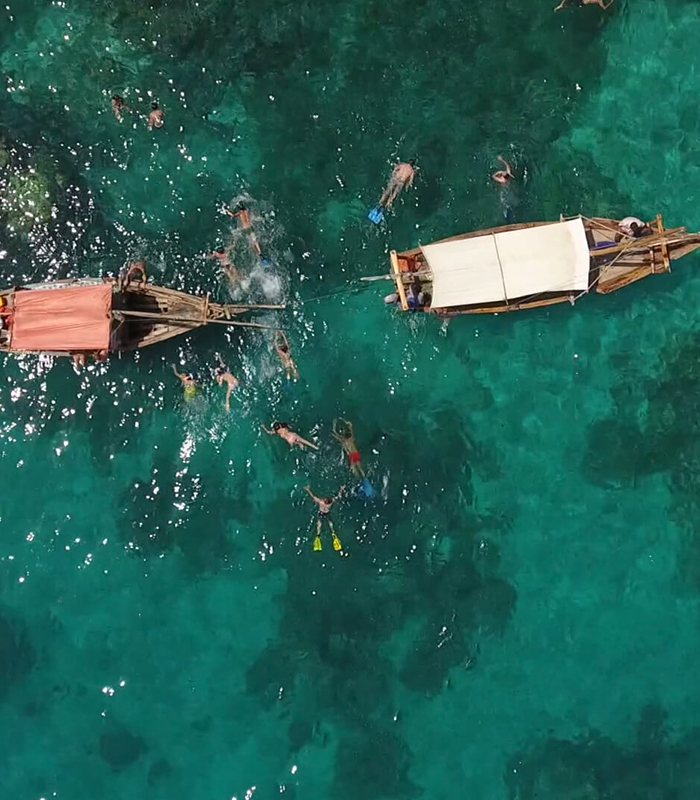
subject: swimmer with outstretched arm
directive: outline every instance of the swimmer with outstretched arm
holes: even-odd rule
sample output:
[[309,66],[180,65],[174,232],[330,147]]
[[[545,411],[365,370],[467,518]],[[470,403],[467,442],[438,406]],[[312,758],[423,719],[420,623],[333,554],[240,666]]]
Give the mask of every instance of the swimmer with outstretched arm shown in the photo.
[[332,435],[337,439],[348,456],[350,468],[353,474],[358,478],[365,479],[365,473],[361,461],[361,456],[357,447],[354,436],[353,424],[341,418],[336,418],[333,423],[333,430]]
[[198,393],[198,386],[196,381],[192,375],[190,374],[179,373],[175,365],[172,365],[174,374],[179,378],[184,388],[184,397],[187,402],[191,401]]
[[332,507],[336,501],[340,499],[343,495],[345,487],[341,486],[336,496],[332,498],[318,498],[312,491],[310,486],[305,486],[305,490],[318,507],[317,533],[314,542],[314,551],[318,551],[322,550],[321,533],[323,520],[326,520],[331,532],[334,550],[338,551],[342,550],[342,545],[334,529],[329,515]]

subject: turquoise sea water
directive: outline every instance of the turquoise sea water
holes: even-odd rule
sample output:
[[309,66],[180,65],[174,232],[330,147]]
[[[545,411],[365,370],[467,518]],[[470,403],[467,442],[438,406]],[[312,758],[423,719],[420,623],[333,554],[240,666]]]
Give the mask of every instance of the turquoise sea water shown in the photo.
[[[440,321],[393,314],[380,303],[388,284],[359,285],[358,276],[386,272],[388,250],[501,223],[503,208],[490,174],[504,154],[520,176],[513,207],[518,220],[555,219],[560,214],[664,216],[668,225],[700,229],[699,5],[679,0],[618,0],[607,14],[591,7],[552,14],[553,1],[488,3],[353,0],[243,3],[110,0],[10,3],[0,11],[0,224],[2,283],[119,271],[131,258],[145,257],[157,282],[230,299],[228,287],[204,254],[218,243],[232,244],[248,298],[289,302],[289,310],[262,319],[287,328],[303,380],[288,390],[266,333],[210,330],[76,373],[68,362],[5,359],[0,384],[0,798],[235,798],[561,800],[695,800],[700,794],[697,663],[700,652],[700,333],[700,258],[687,257],[671,273],[608,296],[530,314]],[[376,501],[345,500],[332,513],[345,553],[312,550],[316,514],[302,487],[331,495],[349,476],[329,429],[339,414],[353,421]],[[419,158],[419,180],[380,229],[366,220],[396,159]],[[246,199],[270,266],[259,269],[219,205]],[[114,91],[142,114],[156,97],[167,112],[166,127],[151,133],[135,114],[117,124],[108,105]],[[280,418],[321,444],[319,453],[293,452],[260,429]],[[211,374],[219,353],[242,382],[229,416]],[[205,389],[195,403],[184,404],[172,363],[196,373]]]

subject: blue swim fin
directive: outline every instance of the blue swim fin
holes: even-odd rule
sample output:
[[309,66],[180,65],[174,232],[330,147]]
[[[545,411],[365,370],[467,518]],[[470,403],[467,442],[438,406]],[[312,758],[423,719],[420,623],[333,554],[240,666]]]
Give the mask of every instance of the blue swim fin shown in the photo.
[[382,209],[378,206],[370,211],[368,215],[369,219],[376,224],[380,224],[384,219],[384,214]]
[[368,479],[363,479],[358,488],[358,494],[365,499],[370,500],[376,498],[376,493]]

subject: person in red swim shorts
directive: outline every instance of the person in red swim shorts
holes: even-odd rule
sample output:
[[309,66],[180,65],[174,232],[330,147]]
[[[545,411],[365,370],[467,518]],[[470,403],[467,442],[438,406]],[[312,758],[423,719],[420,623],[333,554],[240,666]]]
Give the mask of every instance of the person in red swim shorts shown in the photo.
[[354,438],[353,424],[341,418],[336,418],[333,423],[333,436],[337,439],[348,456],[350,468],[353,474],[357,477],[363,479],[365,478],[365,473],[361,461],[361,457]]

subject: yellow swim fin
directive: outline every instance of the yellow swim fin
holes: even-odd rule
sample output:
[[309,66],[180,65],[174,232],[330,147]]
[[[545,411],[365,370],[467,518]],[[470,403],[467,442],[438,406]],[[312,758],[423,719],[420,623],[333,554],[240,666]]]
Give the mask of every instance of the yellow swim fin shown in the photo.
[[342,544],[334,530],[333,532],[332,530],[332,536],[333,546],[335,551],[341,551],[342,549]]
[[322,544],[320,536],[317,535],[314,540],[313,549],[315,551],[321,551],[322,549]]

